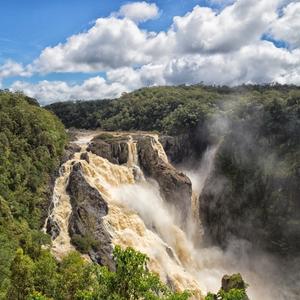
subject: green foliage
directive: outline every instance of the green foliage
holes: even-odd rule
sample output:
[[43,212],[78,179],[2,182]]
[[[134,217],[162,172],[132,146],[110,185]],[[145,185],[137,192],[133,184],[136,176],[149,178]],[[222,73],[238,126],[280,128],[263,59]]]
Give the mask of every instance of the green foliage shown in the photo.
[[222,287],[218,292],[217,294],[210,293],[209,292],[205,298],[205,300],[249,300],[249,299],[246,293],[246,290],[248,286],[243,280],[240,274],[234,274],[230,276],[226,275],[225,275],[222,280]]
[[150,272],[147,267],[148,257],[145,255],[130,248],[123,250],[117,246],[114,250],[114,258],[116,266],[116,270],[113,272],[109,271],[106,267],[95,267],[96,280],[93,291],[82,291],[77,294],[77,300],[96,300],[100,299],[115,300],[136,300],[140,299],[151,300],[157,300],[161,299],[168,300],[187,300],[190,294],[186,292],[181,293],[173,292],[165,285],[160,280],[156,274]]
[[227,292],[221,289],[217,294],[208,293],[208,294],[205,298],[205,300],[246,300],[248,299],[245,290],[241,289],[232,289]]
[[246,300],[247,298],[247,296],[245,290],[241,289],[237,289],[233,288],[235,289],[231,289],[227,292],[220,290],[218,294],[218,299],[227,300]]
[[110,271],[105,267],[86,262],[77,252],[71,252],[59,262],[54,259],[48,250],[43,250],[37,259],[33,260],[27,255],[23,253],[23,249],[18,249],[11,265],[11,284],[5,299],[28,300],[114,300],[187,300],[191,294],[187,292],[180,293],[171,291],[166,285],[162,283],[157,275],[149,271],[147,267],[148,260],[147,256],[130,248],[123,250],[117,246],[114,251],[114,258],[116,267],[115,271]]
[[10,282],[10,287],[8,293],[8,299],[25,300],[33,290],[34,282],[34,276],[33,278],[34,270],[34,264],[30,257],[24,254],[22,249],[18,249],[15,257],[11,264],[10,271],[11,269]]
[[220,95],[214,91],[209,91],[200,85],[187,87],[186,86],[170,87],[157,87],[141,89],[129,94],[124,94],[120,99],[114,100],[82,101],[51,104],[48,108],[57,114],[67,127],[88,128],[93,128],[100,127],[106,130],[134,130],[161,131],[170,133],[181,132],[187,129],[194,129],[198,124],[199,119],[206,118],[206,113],[214,111],[216,102]]
[[72,242],[81,253],[87,254],[92,249],[94,249],[100,246],[99,241],[95,240],[91,234],[87,234],[84,236],[83,236],[75,234],[72,237]]
[[[18,93],[13,93],[6,91],[0,91],[0,299],[6,299],[6,294],[9,288],[12,296],[11,286],[17,284],[18,272],[14,267],[10,269],[16,249],[21,247],[25,253],[15,258],[22,261],[24,269],[19,269],[27,276],[26,267],[30,265],[30,260],[39,257],[41,250],[41,245],[49,243],[49,237],[42,233],[40,229],[48,203],[47,197],[50,175],[58,165],[66,142],[66,135],[63,125],[55,116],[39,106],[36,100]],[[31,282],[27,281],[24,291],[30,290]],[[14,295],[14,299],[20,299],[20,295]],[[10,284],[11,271],[14,275]],[[26,253],[30,257],[24,256]]]

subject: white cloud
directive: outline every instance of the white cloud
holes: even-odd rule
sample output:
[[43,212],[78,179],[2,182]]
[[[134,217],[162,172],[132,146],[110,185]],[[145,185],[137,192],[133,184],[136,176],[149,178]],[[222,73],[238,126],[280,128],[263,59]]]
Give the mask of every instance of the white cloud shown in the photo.
[[80,71],[84,72],[97,71],[101,71],[113,68],[118,68],[135,64],[143,64],[149,62],[151,58],[146,55],[142,50],[143,46],[146,42],[147,38],[147,33],[140,30],[134,22],[128,19],[118,19],[114,17],[102,18],[98,19],[93,27],[86,32],[71,36],[65,44],[59,44],[54,47],[49,47],[43,50],[39,58],[34,62],[33,67],[37,71],[46,73],[51,72],[73,72]]
[[283,14],[281,18],[276,19],[272,25],[270,32],[274,37],[276,39],[283,40],[289,43],[292,48],[300,47],[300,2],[292,2],[283,9]]
[[117,13],[113,14],[114,15],[127,18],[130,19],[135,22],[144,22],[151,19],[155,19],[159,14],[159,10],[156,4],[154,3],[148,3],[144,1],[142,2],[136,2],[130,3],[123,5]]
[[292,52],[282,49],[276,48],[272,43],[265,41],[261,41],[256,44],[245,46],[238,52],[223,54],[215,54],[207,56],[195,55],[184,56],[180,58],[172,60],[166,67],[164,71],[164,76],[168,84],[195,83],[203,82],[207,84],[219,84],[236,85],[244,83],[264,83],[275,82],[300,84],[299,78],[300,54],[299,50]]
[[[235,51],[244,46],[260,40],[262,34],[268,30],[269,25],[277,17],[276,10],[279,0],[240,0],[225,8],[219,13],[209,8],[197,6],[189,13],[182,17],[175,17],[173,25],[168,31],[156,33],[146,31],[139,28],[137,24],[128,18],[120,19],[113,17],[98,19],[89,31],[71,36],[64,44],[46,48],[32,66],[38,72],[79,72],[102,71],[159,62],[180,57],[187,54],[215,53]],[[137,2],[123,6],[132,8],[138,5],[150,5],[144,2]],[[143,12],[141,10],[133,9],[133,11]]]
[[35,98],[39,100],[40,104],[45,105],[54,102],[61,101],[74,100],[83,99],[81,100],[95,99],[114,98],[120,96],[122,92],[126,90],[124,86],[118,83],[109,83],[105,81],[102,77],[93,77],[85,81],[81,84],[72,85],[62,81],[49,81],[45,80],[37,83],[32,83],[21,81],[17,81],[12,85],[10,89],[14,91],[22,91],[29,96]]
[[[143,30],[138,26],[138,22],[156,15],[136,8],[141,4],[144,8],[152,5],[145,2],[136,2],[123,6],[116,15],[98,19],[88,31],[71,36],[66,42],[44,49],[38,59],[27,70],[46,73],[57,72],[86,72],[97,71],[106,72],[106,79],[94,77],[80,84],[74,85],[58,81],[53,82],[45,81],[34,84],[17,81],[12,88],[23,89],[44,102],[57,100],[84,99],[115,97],[126,91],[130,91],[144,86],[203,82],[209,84],[223,84],[234,85],[244,83],[260,83],[275,82],[300,84],[300,46],[299,1],[281,0],[238,0],[219,11],[206,7],[197,6],[190,12],[183,16],[174,17],[173,23],[168,30],[156,33]],[[291,44],[291,49],[277,48],[272,42],[261,40],[264,34],[272,34],[274,38],[285,40]],[[134,13],[140,13],[138,18]]]
[[16,76],[30,76],[31,74],[23,65],[13,61],[14,60],[8,60],[2,65],[0,65],[0,87],[1,85],[1,81],[5,78]]
[[189,13],[182,17],[175,17],[173,27],[176,32],[176,40],[178,48],[182,53],[192,53],[211,52],[215,53],[235,51],[244,46],[260,40],[262,34],[267,30],[269,25],[277,17],[276,10],[278,4],[277,0],[240,0],[231,5],[226,7],[219,13],[210,8],[197,6]]
[[42,105],[58,101],[63,101],[80,99],[84,100],[93,99],[115,98],[119,96],[124,92],[128,92],[144,86],[184,84],[193,84],[201,82],[208,84],[217,84],[236,85],[244,83],[267,83],[272,82],[300,84],[300,50],[298,49],[291,51],[284,49],[276,48],[273,43],[266,41],[259,41],[254,44],[243,47],[238,52],[216,53],[208,55],[194,54],[189,54],[169,60],[164,63],[154,64],[147,64],[137,69],[126,67],[113,70],[107,72],[107,79],[100,77],[93,77],[85,81],[81,84],[71,84],[61,81],[43,81],[36,83],[30,83],[22,81],[18,81],[13,84],[11,90],[21,90],[30,96],[38,99]]

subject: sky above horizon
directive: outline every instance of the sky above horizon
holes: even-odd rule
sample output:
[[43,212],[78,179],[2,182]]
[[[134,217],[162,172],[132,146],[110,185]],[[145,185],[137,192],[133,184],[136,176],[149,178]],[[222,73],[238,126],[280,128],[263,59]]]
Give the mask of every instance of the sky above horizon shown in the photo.
[[122,94],[144,86],[190,84],[200,83],[222,85],[237,85],[245,83],[270,83],[293,84],[300,85],[300,0],[165,0],[133,2],[129,1],[87,0],[53,0],[49,1],[31,0],[0,0],[2,15],[0,21],[0,88],[22,91],[28,95],[37,98],[42,105],[58,101],[115,98]]

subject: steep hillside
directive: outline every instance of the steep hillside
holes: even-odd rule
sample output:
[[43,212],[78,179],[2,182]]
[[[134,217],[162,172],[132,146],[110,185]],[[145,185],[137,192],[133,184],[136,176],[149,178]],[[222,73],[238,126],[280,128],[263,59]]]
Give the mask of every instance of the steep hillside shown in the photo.
[[35,100],[18,93],[11,93],[1,90],[0,95],[0,243],[1,247],[0,256],[0,300],[4,297],[6,291],[9,287],[10,264],[18,247],[22,247],[25,252],[34,257],[40,252],[40,245],[50,239],[40,231],[45,213],[49,203],[49,188],[50,176],[57,167],[66,142],[66,135],[63,125],[55,116],[39,106]]

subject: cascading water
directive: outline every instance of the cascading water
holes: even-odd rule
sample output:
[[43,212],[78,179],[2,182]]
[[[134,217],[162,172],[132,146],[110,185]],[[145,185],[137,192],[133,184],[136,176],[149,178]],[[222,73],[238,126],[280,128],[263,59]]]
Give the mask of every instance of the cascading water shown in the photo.
[[[53,209],[50,216],[58,225],[60,229],[58,236],[53,240],[53,253],[59,258],[74,248],[71,244],[68,230],[69,218],[71,214],[71,209],[70,199],[66,191],[67,182],[74,162],[80,161],[83,168],[84,177],[90,185],[98,190],[108,205],[108,213],[103,219],[104,225],[112,238],[112,244],[124,247],[132,247],[148,255],[150,259],[149,268],[160,275],[161,279],[170,284],[177,290],[189,289],[196,291],[194,299],[201,299],[202,295],[210,291],[217,291],[220,285],[220,279],[226,273],[241,272],[247,282],[255,288],[249,290],[253,300],[269,300],[273,299],[272,287],[260,284],[261,278],[255,266],[249,267],[251,263],[242,256],[239,261],[232,251],[224,252],[217,248],[201,248],[201,226],[198,214],[198,200],[205,180],[213,168],[213,161],[218,147],[208,149],[199,168],[195,171],[185,171],[190,176],[194,191],[192,199],[193,216],[189,216],[191,226],[186,227],[189,232],[184,232],[178,225],[176,216],[161,196],[158,184],[152,179],[145,179],[139,165],[136,141],[130,136],[128,142],[128,157],[127,164],[121,165],[116,165],[101,157],[89,152],[89,162],[80,159],[81,153],[85,152],[88,142],[96,133],[89,135],[85,135],[76,142],[81,145],[81,152],[75,154],[74,158],[66,162],[62,167],[63,171],[55,184],[53,199]],[[164,162],[168,163],[167,156],[158,140],[158,135],[147,134],[153,138],[151,143],[153,148]],[[195,236],[199,238],[195,243]]]

